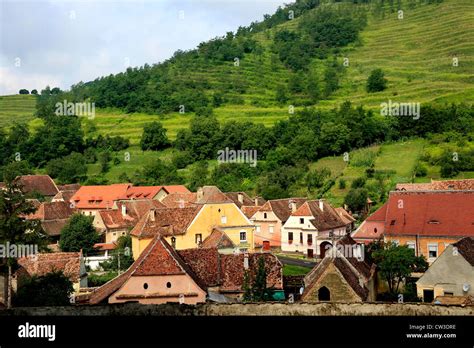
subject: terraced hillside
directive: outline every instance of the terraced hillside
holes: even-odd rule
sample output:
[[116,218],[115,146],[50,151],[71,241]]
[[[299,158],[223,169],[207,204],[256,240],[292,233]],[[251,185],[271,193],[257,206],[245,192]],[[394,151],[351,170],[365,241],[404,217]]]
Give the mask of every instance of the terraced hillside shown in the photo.
[[[439,4],[410,6],[414,1],[402,1],[403,19],[398,19],[398,13],[386,11],[383,17],[367,7],[368,25],[361,33],[359,42],[343,49],[337,58],[341,63],[345,57],[349,58],[349,65],[342,74],[339,90],[327,100],[320,101],[315,107],[327,109],[337,106],[346,100],[378,110],[380,103],[388,100],[410,102],[463,102],[472,103],[474,99],[474,42],[470,38],[474,37],[474,3],[470,0],[446,0]],[[186,69],[186,74],[180,73],[181,66],[177,64],[174,79],[206,80],[211,86],[224,84],[230,81],[241,81],[245,86],[243,93],[230,90],[227,96],[230,100],[238,100],[239,104],[226,104],[213,110],[219,121],[230,120],[246,120],[271,125],[277,120],[288,118],[288,106],[275,103],[275,86],[281,83],[285,84],[293,74],[278,60],[272,59],[270,48],[274,34],[283,29],[297,30],[300,17],[252,36],[265,48],[264,55],[246,54],[237,68],[232,61],[210,67],[192,61]],[[137,144],[144,124],[159,119],[168,130],[168,135],[173,138],[179,128],[187,127],[192,113],[157,115],[138,113],[129,113],[116,109],[98,110],[94,121],[98,134],[121,135],[130,138],[132,144]],[[32,96],[10,96],[0,98],[0,125],[7,125],[13,120],[27,121],[32,118],[34,102]],[[368,94],[365,90],[366,78],[374,68],[382,68],[389,82],[386,91]],[[326,62],[314,58],[309,71],[321,74]],[[453,58],[459,58],[459,66],[453,67]],[[296,106],[297,111],[302,106]],[[295,100],[290,99],[289,104]]]
[[0,127],[6,127],[10,126],[14,122],[28,122],[34,118],[35,106],[35,97],[31,95],[14,95],[12,96],[0,96]]

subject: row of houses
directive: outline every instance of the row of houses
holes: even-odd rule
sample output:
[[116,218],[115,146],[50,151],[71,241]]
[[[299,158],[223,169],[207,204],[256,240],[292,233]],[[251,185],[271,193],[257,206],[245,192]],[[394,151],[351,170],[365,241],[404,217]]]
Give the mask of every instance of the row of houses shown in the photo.
[[[417,255],[424,255],[432,266],[417,282],[418,295],[428,302],[444,296],[471,296],[474,271],[472,259],[474,228],[474,180],[457,180],[416,184],[398,184],[385,203],[355,229],[355,219],[344,208],[335,208],[322,199],[291,198],[266,201],[259,197],[252,198],[242,191],[225,193],[213,186],[206,186],[193,193],[181,186],[135,187],[129,184],[78,187],[58,192],[47,201],[38,204],[36,213],[28,218],[39,219],[45,231],[53,237],[71,214],[78,212],[93,217],[93,225],[103,237],[103,242],[96,246],[106,255],[120,236],[129,234],[132,238],[132,250],[135,261],[131,268],[110,283],[79,297],[80,302],[89,303],[138,301],[142,303],[161,303],[169,301],[195,303],[211,299],[223,302],[238,298],[243,294],[244,274],[255,274],[258,259],[263,257],[268,276],[267,283],[272,286],[275,298],[282,297],[282,291],[286,290],[286,298],[292,292],[305,301],[374,301],[377,291],[376,266],[365,262],[359,253],[341,253],[334,245],[352,248],[378,240],[389,241],[411,247]],[[288,278],[283,282],[282,265],[270,251],[277,251],[284,253],[296,253],[321,260],[307,276],[294,281],[291,292]]]

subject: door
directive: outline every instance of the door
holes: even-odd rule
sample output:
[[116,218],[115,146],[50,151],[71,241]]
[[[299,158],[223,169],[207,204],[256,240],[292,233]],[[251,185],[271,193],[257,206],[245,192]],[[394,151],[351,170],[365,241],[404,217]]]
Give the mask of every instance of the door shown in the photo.
[[429,303],[433,302],[434,298],[434,290],[430,289],[424,289],[423,292],[423,302]]
[[313,250],[314,249],[307,249],[307,256],[308,258],[312,258],[314,257]]
[[268,241],[263,241],[263,251],[270,251],[270,242]]

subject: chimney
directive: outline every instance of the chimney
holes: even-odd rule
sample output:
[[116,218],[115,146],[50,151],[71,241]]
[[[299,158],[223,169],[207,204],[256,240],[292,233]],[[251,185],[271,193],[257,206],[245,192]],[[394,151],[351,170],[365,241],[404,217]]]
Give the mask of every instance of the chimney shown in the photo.
[[290,204],[291,212],[294,213],[297,209],[296,202],[292,200],[291,199]]
[[122,204],[121,207],[121,211],[123,217],[124,215],[124,218],[127,214],[127,209],[125,204]]
[[259,198],[257,195],[254,199],[255,206],[258,206],[259,204]]
[[204,194],[203,189],[201,186],[197,191],[197,200],[198,202],[202,200],[204,198]]
[[243,204],[243,202],[244,198],[242,193],[238,193],[238,199],[239,203]]
[[244,255],[244,269],[247,270],[249,269],[249,255],[250,254],[246,253]]
[[324,201],[325,200],[321,199],[319,201],[319,209],[322,211],[324,211]]
[[153,221],[154,223],[155,219],[156,214],[155,209],[151,209],[150,212],[150,221]]

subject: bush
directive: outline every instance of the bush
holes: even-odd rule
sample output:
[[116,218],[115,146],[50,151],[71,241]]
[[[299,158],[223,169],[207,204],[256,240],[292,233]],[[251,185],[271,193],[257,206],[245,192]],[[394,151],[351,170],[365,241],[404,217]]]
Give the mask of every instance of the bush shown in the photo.
[[73,285],[70,279],[64,275],[62,271],[56,271],[40,276],[33,276],[30,278],[21,278],[23,281],[19,287],[17,292],[13,298],[13,302],[15,306],[22,307],[56,306],[65,306],[70,305],[70,295],[74,292]]
[[345,189],[346,187],[346,180],[342,178],[340,179],[339,180],[339,189]]
[[380,69],[376,69],[371,72],[371,73],[367,81],[367,85],[366,86],[367,92],[371,93],[374,92],[379,92],[385,90],[387,87],[387,80],[385,79],[383,71]]
[[361,188],[365,186],[366,180],[364,177],[360,177],[355,179],[354,179],[351,184],[351,187],[352,189]]
[[88,277],[88,286],[91,287],[99,287],[118,276],[118,272],[108,272],[104,274],[89,274]]
[[187,151],[183,151],[178,153],[173,157],[172,162],[174,166],[178,169],[182,169],[186,167],[194,162],[194,160],[190,153]]
[[170,142],[166,134],[166,130],[161,123],[157,122],[152,122],[144,126],[142,137],[140,143],[141,148],[143,151],[148,150],[161,150],[170,146]]

